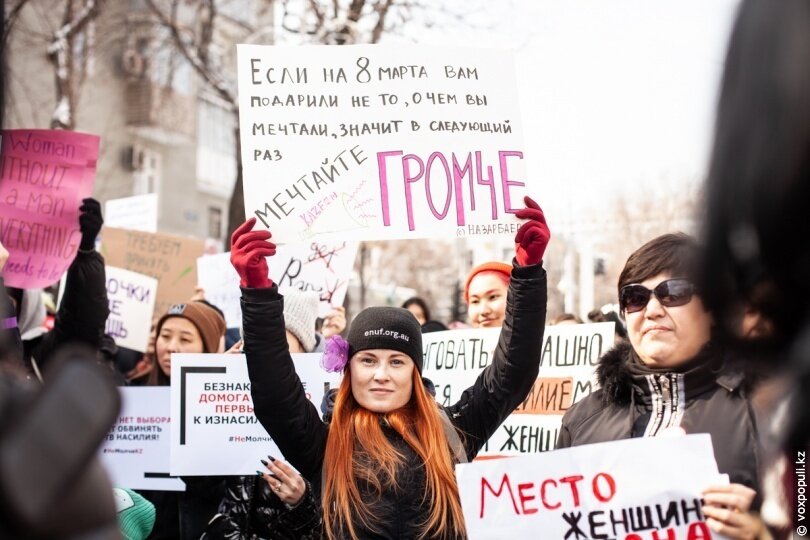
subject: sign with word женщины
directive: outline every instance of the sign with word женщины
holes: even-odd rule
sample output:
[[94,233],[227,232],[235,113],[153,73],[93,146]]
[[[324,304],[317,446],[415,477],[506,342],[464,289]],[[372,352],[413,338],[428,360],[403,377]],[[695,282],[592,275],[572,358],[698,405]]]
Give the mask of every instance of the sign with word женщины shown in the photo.
[[467,530],[471,540],[533,540],[539,537],[551,540],[593,539],[640,540],[708,540],[725,538],[709,529],[702,511],[702,491],[712,485],[728,484],[728,477],[719,473],[709,433],[668,437],[648,437],[585,445],[542,454],[476,462],[456,466],[456,473]]

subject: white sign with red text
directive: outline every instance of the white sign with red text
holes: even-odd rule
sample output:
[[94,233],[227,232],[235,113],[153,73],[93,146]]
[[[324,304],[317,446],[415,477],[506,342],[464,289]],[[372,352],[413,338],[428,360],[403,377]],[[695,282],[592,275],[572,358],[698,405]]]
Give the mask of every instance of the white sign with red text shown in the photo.
[[119,391],[122,399],[122,408],[118,418],[105,439],[100,450],[100,460],[109,474],[113,486],[134,489],[173,491],[185,491],[185,484],[178,478],[173,477],[169,474],[170,402],[170,387],[120,387]]
[[706,540],[723,538],[710,530],[702,513],[701,492],[710,485],[729,482],[718,471],[709,434],[662,438],[642,438],[587,445],[530,456],[481,461],[457,466],[456,471],[467,530],[471,540],[532,539],[564,540],[583,539],[650,540]]
[[[170,472],[175,475],[251,475],[261,467],[260,459],[267,459],[268,454],[281,456],[280,451],[254,415],[250,381],[244,355],[230,354],[172,354],[171,415],[172,419]],[[340,374],[326,372],[320,366],[321,353],[292,354],[296,371],[310,400],[320,415],[320,406],[325,392],[339,385]]]

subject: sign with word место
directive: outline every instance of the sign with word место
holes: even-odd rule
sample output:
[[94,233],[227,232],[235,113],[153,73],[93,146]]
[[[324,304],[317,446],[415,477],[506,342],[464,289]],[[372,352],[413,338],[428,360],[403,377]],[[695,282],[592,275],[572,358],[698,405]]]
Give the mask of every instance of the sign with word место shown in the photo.
[[519,225],[513,213],[524,206],[522,197],[532,191],[525,167],[513,54],[507,51],[413,46],[350,45],[338,47],[237,45],[241,141],[246,215],[274,233],[274,241],[284,243],[315,239],[362,240],[408,238],[514,235]]
[[[496,456],[543,452],[554,449],[564,413],[574,404],[596,389],[595,368],[601,355],[612,347],[614,339],[614,323],[597,323],[576,325],[546,326],[538,376],[527,397],[493,434],[479,455]],[[483,328],[429,333],[423,335],[424,362],[423,375],[433,381],[436,387],[436,400],[444,406],[449,406],[459,400],[463,391],[472,386],[482,371],[491,364],[501,328]]]
[[553,540],[610,538],[619,540],[707,540],[723,538],[709,529],[702,512],[701,493],[708,486],[728,483],[728,477],[718,473],[710,434],[699,434],[660,438],[640,438],[588,445],[536,455],[481,461],[456,466],[456,473],[467,530],[471,540],[530,539],[541,538]]

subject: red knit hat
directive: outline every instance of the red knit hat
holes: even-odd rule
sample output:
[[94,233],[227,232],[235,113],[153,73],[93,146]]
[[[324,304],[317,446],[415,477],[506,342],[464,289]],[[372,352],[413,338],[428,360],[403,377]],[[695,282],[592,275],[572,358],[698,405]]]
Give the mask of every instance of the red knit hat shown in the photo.
[[506,278],[507,284],[511,277],[512,266],[503,262],[491,261],[482,264],[472,269],[466,280],[464,290],[464,299],[467,304],[469,302],[468,295],[470,284],[473,279],[477,274],[489,271],[501,274]]

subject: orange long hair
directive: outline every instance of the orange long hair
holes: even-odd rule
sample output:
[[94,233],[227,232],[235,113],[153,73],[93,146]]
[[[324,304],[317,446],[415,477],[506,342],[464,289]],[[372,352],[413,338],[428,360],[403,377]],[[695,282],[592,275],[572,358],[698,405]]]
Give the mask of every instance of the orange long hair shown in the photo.
[[[358,479],[366,480],[375,490],[398,489],[396,469],[403,463],[403,457],[388,441],[380,425],[380,415],[364,408],[356,402],[351,391],[351,379],[347,368],[338,391],[326,446],[324,483],[322,491],[322,507],[328,540],[340,538],[341,531],[347,531],[353,539],[357,537],[354,520],[358,520],[368,529],[375,530],[374,518],[361,497],[357,484]],[[406,407],[384,414],[389,425],[402,436],[404,440],[424,462],[426,478],[425,498],[430,504],[430,512],[419,539],[437,536],[465,537],[465,527],[453,465],[453,460],[436,403],[424,389],[419,372],[414,368],[412,397]],[[358,451],[366,455],[367,459],[355,459]]]

